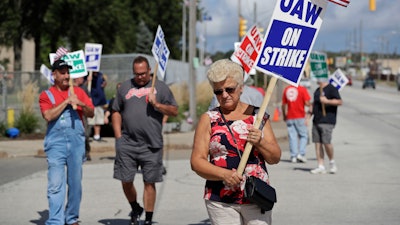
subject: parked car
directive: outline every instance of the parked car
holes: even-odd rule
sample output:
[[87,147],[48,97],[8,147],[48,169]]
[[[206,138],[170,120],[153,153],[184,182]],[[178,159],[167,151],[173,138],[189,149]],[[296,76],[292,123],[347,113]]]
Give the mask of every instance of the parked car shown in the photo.
[[351,75],[346,75],[346,76],[348,80],[347,86],[348,84],[348,86],[352,86],[352,79]]
[[376,86],[375,84],[375,80],[370,76],[368,76],[364,81],[362,87],[364,89],[368,87],[372,87],[374,90]]

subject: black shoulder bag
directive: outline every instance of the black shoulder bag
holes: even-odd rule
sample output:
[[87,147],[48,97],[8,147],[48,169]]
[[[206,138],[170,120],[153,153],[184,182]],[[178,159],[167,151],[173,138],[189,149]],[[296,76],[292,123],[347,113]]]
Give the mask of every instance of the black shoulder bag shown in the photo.
[[[258,178],[253,176],[249,176],[251,177],[247,177],[244,190],[244,195],[246,199],[253,203],[257,205],[261,208],[261,212],[264,213],[271,210],[276,202],[277,202],[276,193],[275,189],[271,186],[265,182]],[[231,135],[236,145],[236,148],[239,155],[241,158],[241,154],[237,147],[236,139],[235,139],[234,135],[226,121],[224,116],[221,110],[219,109],[221,116]]]

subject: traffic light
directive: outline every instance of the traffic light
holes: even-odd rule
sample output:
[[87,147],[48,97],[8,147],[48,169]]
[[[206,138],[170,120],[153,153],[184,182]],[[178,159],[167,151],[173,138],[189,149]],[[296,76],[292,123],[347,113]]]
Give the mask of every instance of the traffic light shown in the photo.
[[369,10],[372,11],[376,11],[376,0],[369,0]]
[[247,20],[246,20],[242,17],[240,17],[239,20],[239,35],[240,39],[244,36],[246,35],[247,31]]

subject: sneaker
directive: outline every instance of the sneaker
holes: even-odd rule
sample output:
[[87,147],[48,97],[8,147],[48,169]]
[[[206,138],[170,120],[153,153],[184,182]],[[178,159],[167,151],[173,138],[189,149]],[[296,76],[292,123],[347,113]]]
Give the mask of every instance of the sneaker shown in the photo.
[[305,156],[299,155],[298,154],[297,159],[298,161],[302,163],[306,163],[307,162],[307,158]]
[[297,158],[295,157],[291,157],[291,162],[293,163],[297,163]]
[[139,225],[140,223],[140,216],[141,216],[143,212],[143,208],[139,206],[138,210],[136,211],[132,211],[130,217],[131,215],[131,225]]
[[330,163],[330,166],[329,173],[333,174],[337,173],[337,169],[338,171],[336,164],[334,163]]
[[93,138],[94,141],[101,142],[102,141],[101,137],[97,138]]
[[145,221],[144,225],[151,225],[152,223],[152,221]]
[[312,174],[325,174],[326,172],[326,171],[325,167],[321,166],[317,167],[317,168],[310,171]]

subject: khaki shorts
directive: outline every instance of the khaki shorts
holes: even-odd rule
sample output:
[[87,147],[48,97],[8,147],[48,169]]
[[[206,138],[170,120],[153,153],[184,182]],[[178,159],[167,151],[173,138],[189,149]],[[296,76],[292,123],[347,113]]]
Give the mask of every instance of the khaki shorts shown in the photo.
[[95,125],[104,125],[104,110],[103,106],[96,106],[94,110],[94,117],[92,118],[88,118],[88,124],[92,126]]
[[335,125],[331,124],[313,124],[312,131],[312,139],[313,143],[331,144],[329,143],[331,143],[333,128],[334,130]]
[[272,210],[261,214],[261,209],[257,205],[253,204],[231,204],[213,201],[205,200],[207,211],[210,218],[211,224],[216,225],[232,224],[239,225],[249,224],[254,225],[272,225]]

